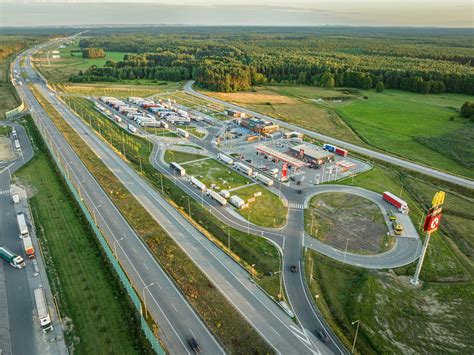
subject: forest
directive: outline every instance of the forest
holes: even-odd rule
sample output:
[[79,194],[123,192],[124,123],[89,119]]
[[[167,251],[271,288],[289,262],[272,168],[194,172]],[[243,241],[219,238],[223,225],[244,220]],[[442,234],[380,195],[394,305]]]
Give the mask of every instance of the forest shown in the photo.
[[246,90],[253,85],[264,83],[292,83],[328,87],[349,87],[365,89],[378,88],[390,88],[422,93],[440,93],[445,92],[474,94],[474,51],[467,35],[443,35],[431,36],[427,34],[393,35],[384,38],[367,35],[296,33],[214,33],[174,34],[118,33],[87,37],[80,40],[80,48],[101,48],[105,50],[128,53],[120,62],[108,61],[104,67],[92,67],[71,77],[72,82],[111,81],[143,79],[175,81],[193,79],[201,86],[213,90],[227,92]]

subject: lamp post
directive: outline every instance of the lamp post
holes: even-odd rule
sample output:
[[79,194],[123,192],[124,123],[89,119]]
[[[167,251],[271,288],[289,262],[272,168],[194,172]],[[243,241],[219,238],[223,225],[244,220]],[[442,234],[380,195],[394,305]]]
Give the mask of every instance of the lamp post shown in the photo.
[[357,323],[356,333],[355,336],[352,347],[351,352],[352,353],[354,353],[355,346],[358,334],[359,327],[360,323],[360,320],[356,320],[356,321],[350,323],[353,325]]
[[190,218],[191,216],[191,210],[190,201],[190,197],[187,195],[182,195],[182,197],[186,197],[188,200],[188,211]]

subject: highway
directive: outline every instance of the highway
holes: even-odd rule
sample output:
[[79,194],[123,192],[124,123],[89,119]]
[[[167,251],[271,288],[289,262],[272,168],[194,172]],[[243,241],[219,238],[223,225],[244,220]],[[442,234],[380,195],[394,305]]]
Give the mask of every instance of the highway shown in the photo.
[[[90,147],[121,181],[153,217],[175,240],[216,286],[262,336],[270,344],[280,353],[296,353],[328,352],[322,344],[318,343],[314,336],[309,335],[312,340],[308,342],[308,335],[293,324],[290,318],[251,281],[247,273],[221,250],[197,231],[191,224],[172,207],[111,149],[99,138],[74,114],[36,77],[34,84],[55,107],[63,117],[83,138]],[[43,134],[50,137],[53,144],[61,143],[60,155],[69,152],[63,159],[71,171],[81,170],[81,174],[76,178],[92,211],[97,211],[97,220],[103,231],[116,227],[117,212],[100,188],[84,167],[37,103],[30,91],[22,87],[30,107],[34,108],[39,124],[43,127]],[[118,243],[122,252],[133,250],[133,245],[123,246],[129,242],[140,243],[135,236],[129,235]],[[127,229],[127,225],[112,233],[111,243],[118,241],[116,235],[121,235],[122,228]],[[173,317],[172,324],[190,324],[187,320]],[[156,278],[156,275],[148,270],[139,270],[138,275],[149,275]],[[161,297],[161,305],[170,303],[173,297]],[[207,342],[197,335],[199,344],[212,344],[212,341]],[[159,287],[146,288],[147,293],[155,293]],[[143,255],[127,255],[134,261]],[[33,70],[29,67],[29,78],[35,78]],[[156,281],[152,278],[142,284]],[[153,310],[152,304],[149,310]],[[159,318],[158,323],[162,327]],[[29,59],[26,64],[30,65]],[[115,223],[104,223],[106,221]]]
[[[160,338],[169,352],[179,354],[191,354],[192,352],[187,342],[189,338],[193,337],[197,339],[204,352],[216,354],[224,353],[223,347],[211,333],[166,273],[151,254],[146,246],[130,226],[60,133],[31,93],[26,85],[16,87],[28,106],[43,137],[52,145],[70,178],[77,188],[88,208],[95,217],[97,224],[115,252],[123,268],[142,298],[146,298],[147,309],[159,325],[159,332]],[[28,67],[28,77],[49,96],[48,92],[30,67]],[[31,65],[28,59],[27,64]]]
[[276,122],[281,126],[289,129],[301,132],[309,136],[328,143],[334,144],[366,156],[386,162],[442,180],[462,186],[470,188],[474,188],[474,181],[470,179],[454,175],[412,162],[390,155],[349,143],[321,134],[302,128],[296,125],[290,124],[266,115],[261,114],[228,102],[208,96],[193,89],[193,85],[194,81],[188,81],[184,88],[185,91],[200,98],[214,102],[229,108],[249,114],[259,118]]

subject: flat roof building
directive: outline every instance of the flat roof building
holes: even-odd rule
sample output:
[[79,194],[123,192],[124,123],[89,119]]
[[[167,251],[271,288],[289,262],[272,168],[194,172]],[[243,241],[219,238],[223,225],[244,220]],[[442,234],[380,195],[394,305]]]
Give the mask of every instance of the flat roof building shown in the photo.
[[333,161],[335,155],[332,153],[312,145],[306,144],[301,144],[291,147],[291,151],[295,154],[301,159],[304,159],[312,163],[315,163],[319,165],[323,164],[329,161]]

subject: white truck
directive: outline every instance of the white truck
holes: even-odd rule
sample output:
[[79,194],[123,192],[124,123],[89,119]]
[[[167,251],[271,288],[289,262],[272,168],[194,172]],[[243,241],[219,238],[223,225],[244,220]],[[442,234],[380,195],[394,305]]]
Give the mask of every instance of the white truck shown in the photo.
[[29,259],[33,259],[35,257],[35,253],[33,245],[31,239],[32,238],[28,235],[29,236],[23,237],[22,241],[25,253],[28,257]]
[[189,137],[189,133],[186,131],[182,129],[178,128],[176,131],[178,135],[182,136],[183,137],[187,138]]
[[0,258],[4,259],[7,262],[12,266],[16,268],[21,269],[25,267],[25,263],[24,259],[20,256],[14,253],[5,247],[0,247]]
[[227,199],[228,198],[230,197],[230,192],[226,190],[221,190],[220,193],[221,196]]
[[118,115],[114,115],[114,119],[117,123],[121,123],[122,122],[122,118]]
[[238,162],[237,161],[234,165],[235,168],[241,171],[250,176],[251,176],[253,171],[252,168],[249,167],[242,163]]
[[17,215],[17,219],[19,227],[20,233],[19,237],[22,238],[23,238],[30,235],[29,234],[28,228],[26,222],[25,215],[22,213],[18,213]]
[[137,132],[137,128],[131,124],[128,124],[128,130],[132,132],[132,133],[136,133]]
[[38,317],[42,331],[45,333],[50,330],[53,330],[53,327],[50,316],[47,302],[45,297],[44,292],[42,287],[34,289],[34,294],[35,298],[37,313],[38,313]]
[[225,206],[227,204],[227,200],[222,196],[218,194],[218,193],[213,190],[208,190],[209,196],[218,202],[223,206]]
[[224,154],[220,153],[217,154],[218,159],[222,160],[224,162],[229,165],[233,164],[234,160],[230,157]]
[[18,139],[15,139],[14,141],[15,149],[17,152],[21,151],[21,147],[20,143]]
[[201,182],[197,179],[192,176],[191,175],[190,180],[191,184],[195,185],[199,190],[204,191],[206,190],[206,186],[205,184]]
[[245,201],[236,195],[234,195],[230,197],[230,203],[235,206],[235,207],[239,209],[243,207],[245,203]]
[[253,176],[258,180],[262,182],[266,185],[269,186],[273,186],[273,180],[270,178],[260,173],[256,172]]

